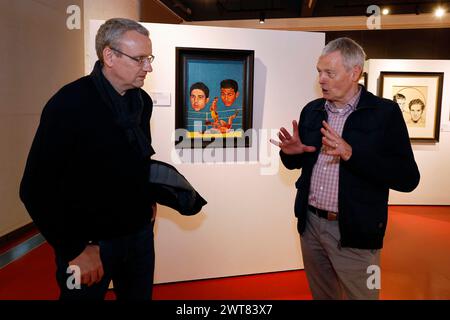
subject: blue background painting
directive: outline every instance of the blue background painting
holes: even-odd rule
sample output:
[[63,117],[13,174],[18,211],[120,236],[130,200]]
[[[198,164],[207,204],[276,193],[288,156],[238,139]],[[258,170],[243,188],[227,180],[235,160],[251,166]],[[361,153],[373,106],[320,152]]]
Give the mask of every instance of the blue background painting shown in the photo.
[[[242,106],[242,93],[243,85],[244,61],[213,60],[189,60],[187,63],[187,84],[186,91],[188,91],[191,85],[196,82],[202,82],[206,84],[210,91],[210,102],[217,96],[219,99],[218,107],[225,107],[220,99],[220,82],[225,79],[232,79],[238,82],[238,90],[240,93],[239,97],[235,101],[234,105],[238,106]],[[189,92],[186,93],[186,105],[190,107]]]
[[[242,128],[243,87],[244,67],[244,61],[222,60],[191,59],[187,61],[186,72],[187,77],[186,84],[185,106],[189,120],[186,127],[190,131],[194,131],[192,119],[199,117],[203,119],[204,115],[200,115],[191,108],[190,99],[190,94],[189,90],[192,84],[199,82],[203,82],[209,89],[209,101],[205,109],[200,113],[209,115],[209,108],[214,98],[218,97],[217,111],[223,116],[230,116],[233,112],[234,108],[238,108],[241,110],[234,122],[233,128]],[[238,89],[239,95],[232,106],[233,108],[229,107],[225,107],[220,97],[220,82],[226,79],[234,79],[238,84]]]

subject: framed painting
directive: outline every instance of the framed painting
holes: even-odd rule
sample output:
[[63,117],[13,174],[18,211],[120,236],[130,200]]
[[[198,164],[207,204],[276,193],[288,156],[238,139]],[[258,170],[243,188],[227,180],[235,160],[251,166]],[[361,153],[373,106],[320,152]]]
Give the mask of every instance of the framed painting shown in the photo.
[[215,147],[236,147],[240,146],[251,147],[251,138],[248,133],[252,127],[254,55],[254,50],[213,49],[197,48],[184,48],[176,47],[176,107],[175,114],[176,132],[175,143],[177,148],[204,148],[209,145]]
[[379,95],[385,98],[390,99],[396,102],[401,110],[409,133],[410,139],[414,141],[429,141],[438,142],[439,140],[441,109],[443,82],[444,73],[436,72],[380,72],[380,80]]

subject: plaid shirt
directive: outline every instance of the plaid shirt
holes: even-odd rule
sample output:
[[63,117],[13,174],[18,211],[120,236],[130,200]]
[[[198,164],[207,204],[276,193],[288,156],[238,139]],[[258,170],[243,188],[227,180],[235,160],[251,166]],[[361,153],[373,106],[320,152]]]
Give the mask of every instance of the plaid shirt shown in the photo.
[[[339,175],[340,157],[327,155],[322,152],[320,152],[312,173],[309,197],[309,204],[317,208],[333,212],[338,212],[338,201]],[[337,108],[334,104],[326,100],[325,107],[328,117],[328,123],[341,137],[345,122],[350,114],[355,110],[360,98],[361,92],[361,87],[357,94],[351,98],[344,108]]]

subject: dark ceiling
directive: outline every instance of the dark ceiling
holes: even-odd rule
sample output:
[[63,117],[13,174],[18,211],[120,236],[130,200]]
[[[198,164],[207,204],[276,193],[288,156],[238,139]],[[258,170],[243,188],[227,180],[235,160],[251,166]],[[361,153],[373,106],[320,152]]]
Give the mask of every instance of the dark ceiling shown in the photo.
[[408,1],[396,0],[392,1],[356,0],[284,0],[159,0],[179,16],[186,21],[230,20],[249,19],[259,19],[263,14],[266,19],[273,18],[329,17],[332,16],[357,16],[366,15],[367,8],[371,5],[377,5],[382,8],[389,7],[392,14],[410,14],[431,13],[439,4],[448,9],[450,6],[450,1],[433,1],[429,0],[415,1]]

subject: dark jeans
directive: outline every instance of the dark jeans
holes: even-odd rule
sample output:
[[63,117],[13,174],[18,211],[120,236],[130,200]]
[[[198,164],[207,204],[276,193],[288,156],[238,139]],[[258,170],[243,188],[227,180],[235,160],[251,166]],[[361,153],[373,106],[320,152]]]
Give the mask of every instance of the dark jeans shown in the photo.
[[112,279],[114,288],[118,300],[151,300],[152,296],[153,279],[154,271],[154,247],[153,224],[149,224],[144,227],[133,234],[108,240],[99,241],[100,253],[104,271],[104,275],[101,281],[89,287],[82,285],[80,289],[69,289],[67,285],[67,280],[72,275],[67,273],[68,263],[57,256],[56,259],[57,267],[56,276],[60,292],[60,300],[103,300],[108,289],[109,284]]

